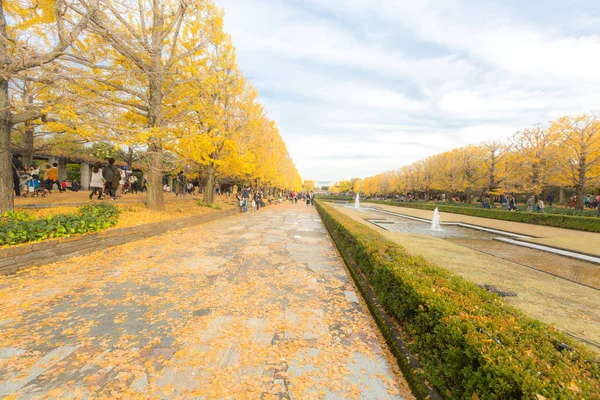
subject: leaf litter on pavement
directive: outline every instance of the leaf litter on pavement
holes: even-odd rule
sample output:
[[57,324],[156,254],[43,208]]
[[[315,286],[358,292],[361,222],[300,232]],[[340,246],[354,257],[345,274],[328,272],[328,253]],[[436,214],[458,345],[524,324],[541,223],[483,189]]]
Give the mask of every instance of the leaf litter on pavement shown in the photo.
[[[349,301],[343,292],[354,290],[332,245],[324,233],[303,250],[308,253],[320,251],[319,268],[308,268],[309,263],[298,261],[287,247],[293,236],[290,232],[271,233],[284,219],[278,212],[292,212],[283,207],[263,210],[251,216],[238,216],[128,244],[0,278],[0,306],[4,313],[0,321],[0,395],[7,382],[13,382],[17,396],[68,398],[110,397],[119,398],[285,398],[289,396],[300,399],[322,398],[331,393],[346,398],[358,398],[378,388],[368,386],[373,382],[385,389],[384,396],[398,398],[400,388],[407,387],[390,373],[375,331],[360,305]],[[315,219],[314,211],[298,210],[299,217]]]

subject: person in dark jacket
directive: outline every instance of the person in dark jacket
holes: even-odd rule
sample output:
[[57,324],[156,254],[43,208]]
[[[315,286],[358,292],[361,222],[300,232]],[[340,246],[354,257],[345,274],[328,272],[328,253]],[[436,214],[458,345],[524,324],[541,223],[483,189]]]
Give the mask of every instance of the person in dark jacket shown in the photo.
[[261,194],[258,190],[255,192],[254,199],[254,200],[256,204],[256,208],[258,211],[261,206],[262,202],[262,198]]
[[108,165],[103,170],[103,177],[105,180],[105,194],[109,194],[112,200],[116,200],[116,191],[118,187],[120,179],[120,173],[117,168],[114,164],[116,159],[110,157],[108,160]]
[[15,194],[16,198],[21,196],[20,187],[20,174],[24,169],[24,167],[21,158],[23,157],[18,153],[14,153],[12,159],[13,182],[14,186]]
[[246,187],[244,187],[242,194],[243,208],[243,212],[246,213],[248,212],[248,205],[250,197],[250,190]]

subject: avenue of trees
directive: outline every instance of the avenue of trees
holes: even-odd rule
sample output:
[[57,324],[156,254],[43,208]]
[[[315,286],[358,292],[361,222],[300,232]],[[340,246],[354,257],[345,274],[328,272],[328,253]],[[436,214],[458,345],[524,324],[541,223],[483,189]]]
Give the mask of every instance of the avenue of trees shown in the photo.
[[536,126],[517,132],[507,141],[493,141],[477,145],[471,145],[434,155],[398,169],[367,178],[340,182],[332,188],[334,192],[359,192],[369,195],[383,195],[407,193],[422,193],[427,198],[434,193],[446,193],[448,198],[457,193],[464,194],[470,203],[472,195],[510,193],[534,195],[541,195],[549,188],[572,188],[577,198],[576,207],[583,210],[585,194],[596,194],[600,184],[600,114],[591,113],[578,116],[562,117],[546,126]]
[[0,213],[13,208],[11,152],[22,151],[24,164],[29,165],[35,152],[76,143],[91,147],[94,143],[103,143],[133,157],[144,166],[148,178],[147,207],[153,210],[164,210],[162,177],[171,168],[202,171],[205,175],[207,200],[212,202],[213,188],[217,181],[250,182],[261,187],[300,190],[302,181],[274,122],[268,118],[263,107],[257,101],[257,92],[246,80],[236,64],[235,49],[230,38],[223,30],[223,12],[210,0],[0,0]]

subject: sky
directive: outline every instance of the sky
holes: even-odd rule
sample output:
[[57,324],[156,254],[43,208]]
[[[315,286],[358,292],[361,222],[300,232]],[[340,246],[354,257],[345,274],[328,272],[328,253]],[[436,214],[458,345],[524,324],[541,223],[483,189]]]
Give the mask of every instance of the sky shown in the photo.
[[563,115],[579,114],[600,109],[600,6],[596,0],[454,0],[215,0],[225,11],[225,30],[232,35],[241,71],[258,90],[269,117],[276,122],[303,179],[325,182],[375,175],[456,147],[509,137],[517,131],[539,123],[544,124]]

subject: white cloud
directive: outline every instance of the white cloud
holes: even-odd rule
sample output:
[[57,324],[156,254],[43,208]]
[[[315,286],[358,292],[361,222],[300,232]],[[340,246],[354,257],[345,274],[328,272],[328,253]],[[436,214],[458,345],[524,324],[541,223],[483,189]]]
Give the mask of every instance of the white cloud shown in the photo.
[[563,3],[558,1],[538,10],[527,8],[519,2],[438,1],[378,0],[217,0],[226,10],[226,28],[232,35],[242,70],[258,89],[270,115],[277,123],[303,178],[327,181],[382,172],[451,148],[490,139],[508,138],[515,131],[535,123],[543,123],[565,114],[585,112],[600,106],[600,35],[592,22],[600,19],[593,11],[594,2]]

